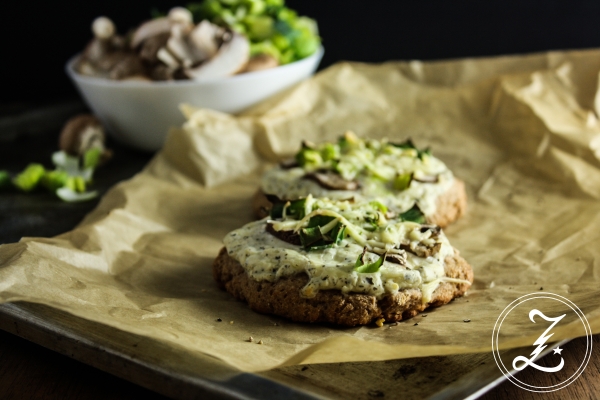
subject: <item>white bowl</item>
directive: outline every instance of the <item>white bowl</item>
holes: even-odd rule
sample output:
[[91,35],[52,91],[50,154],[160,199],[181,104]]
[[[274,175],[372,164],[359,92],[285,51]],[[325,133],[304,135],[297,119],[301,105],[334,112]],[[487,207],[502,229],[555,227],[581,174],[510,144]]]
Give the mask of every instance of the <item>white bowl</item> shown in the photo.
[[180,126],[185,120],[178,107],[182,103],[229,113],[238,113],[311,76],[318,66],[324,51],[322,47],[314,54],[307,58],[293,63],[267,70],[248,73],[207,81],[197,81],[187,80],[163,82],[118,81],[81,75],[74,71],[73,66],[78,56],[73,57],[66,65],[66,71],[89,107],[102,122],[110,134],[118,141],[141,150],[156,151],[161,147],[171,126]]

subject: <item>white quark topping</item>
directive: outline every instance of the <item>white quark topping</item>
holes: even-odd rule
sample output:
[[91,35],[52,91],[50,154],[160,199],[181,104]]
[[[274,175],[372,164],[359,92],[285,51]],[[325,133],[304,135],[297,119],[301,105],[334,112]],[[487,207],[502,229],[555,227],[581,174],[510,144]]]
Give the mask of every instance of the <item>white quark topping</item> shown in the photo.
[[[410,145],[394,145],[385,141],[363,140],[348,132],[337,144],[329,143],[311,147],[305,147],[299,152],[297,157],[301,162],[300,166],[288,169],[276,168],[265,173],[260,184],[264,193],[271,194],[283,199],[294,199],[304,197],[310,194],[316,197],[327,197],[333,199],[347,199],[353,197],[357,200],[370,200],[377,199],[393,210],[408,210],[416,203],[427,217],[435,214],[437,199],[452,186],[454,178],[452,173],[443,162],[424,151],[420,151]],[[325,188],[315,181],[306,178],[307,173],[325,170],[334,172],[345,179],[357,181],[360,186],[358,190],[334,190]],[[408,187],[397,186],[396,178],[413,173],[413,179]]]
[[[309,281],[302,291],[304,297],[314,297],[319,290],[336,289],[346,293],[363,293],[379,297],[409,288],[422,289],[424,302],[429,302],[433,292],[440,282],[454,280],[445,277],[444,262],[446,257],[453,255],[454,250],[443,233],[436,227],[397,219],[379,205],[374,207],[372,203],[353,203],[346,201],[333,201],[326,199],[315,199],[309,196],[304,203],[306,208],[303,218],[285,217],[272,221],[268,219],[253,222],[228,234],[224,240],[229,255],[241,264],[249,275],[256,280],[273,282],[282,277],[303,273],[308,275]],[[328,216],[334,220],[318,228],[326,234],[338,221],[345,226],[345,233],[340,241],[327,248],[312,250],[282,240],[266,230],[269,223],[274,231],[300,232],[309,225],[309,221],[316,216]],[[376,272],[360,273],[356,269],[357,260],[366,247],[363,264],[375,263],[384,254],[395,255],[403,260],[401,264],[390,261],[386,258]],[[400,245],[405,249],[414,249],[416,253],[425,248],[430,249],[426,254],[417,255],[402,249]]]

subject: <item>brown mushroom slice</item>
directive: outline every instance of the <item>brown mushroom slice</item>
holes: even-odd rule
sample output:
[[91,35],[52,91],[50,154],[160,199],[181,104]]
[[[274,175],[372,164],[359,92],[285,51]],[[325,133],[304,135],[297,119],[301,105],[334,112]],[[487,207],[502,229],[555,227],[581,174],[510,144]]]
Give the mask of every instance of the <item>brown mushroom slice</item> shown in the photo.
[[406,254],[389,254],[389,252],[386,256],[385,261],[391,262],[400,265],[405,265],[406,263]]
[[419,244],[413,247],[408,244],[400,244],[399,248],[406,251],[411,253],[419,257],[426,258],[434,255],[438,253],[441,249],[441,242],[437,242],[430,246],[426,246],[423,244]]
[[258,54],[258,55],[251,57],[244,71],[245,72],[251,72],[264,70],[274,68],[279,66],[279,61],[270,55],[266,54]]
[[118,61],[110,71],[110,75],[109,75],[111,79],[120,80],[132,76],[136,76],[145,75],[146,71],[141,59],[137,55],[133,54],[128,54]]
[[132,37],[130,44],[131,48],[135,48],[141,44],[145,40],[153,36],[160,35],[160,34],[169,33],[171,29],[172,23],[167,17],[162,17],[160,18],[153,19],[144,23],[137,28]]
[[247,37],[234,32],[230,40],[222,44],[219,50],[215,56],[198,67],[184,70],[186,74],[190,79],[199,80],[204,80],[218,78],[233,75],[242,70],[245,66],[249,58],[250,47]]
[[294,245],[302,245],[301,240],[299,235],[292,230],[283,230],[277,231],[273,228],[273,224],[267,223],[265,230],[272,235],[276,237],[281,240]]
[[170,36],[170,32],[165,33],[153,36],[144,41],[140,49],[139,54],[142,60],[146,61],[152,64],[156,64],[159,60],[157,56],[158,51],[167,44]]
[[321,172],[317,171],[304,175],[304,179],[312,180],[318,183],[322,187],[326,189],[333,190],[357,190],[359,186],[358,182],[354,181],[348,181],[338,174],[334,172],[328,171]]

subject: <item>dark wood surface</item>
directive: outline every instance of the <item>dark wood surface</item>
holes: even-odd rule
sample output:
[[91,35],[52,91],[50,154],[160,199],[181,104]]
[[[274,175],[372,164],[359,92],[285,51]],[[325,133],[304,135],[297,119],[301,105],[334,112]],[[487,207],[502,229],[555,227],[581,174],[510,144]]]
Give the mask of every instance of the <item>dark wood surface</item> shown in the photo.
[[[5,399],[136,399],[159,400],[165,397],[126,381],[49,350],[11,334],[0,330],[0,398]],[[483,400],[509,399],[514,400],[526,399],[530,400],[541,399],[545,400],[564,399],[600,399],[600,358],[595,350],[585,372],[573,383],[566,388],[552,393],[532,393],[519,388],[508,381],[501,384],[483,396]],[[564,346],[565,362],[573,361],[573,355],[585,350],[585,339],[578,338]],[[520,374],[528,375],[530,379],[542,385],[552,383],[552,375],[528,368]],[[600,346],[600,339],[597,334],[594,338],[594,348]]]

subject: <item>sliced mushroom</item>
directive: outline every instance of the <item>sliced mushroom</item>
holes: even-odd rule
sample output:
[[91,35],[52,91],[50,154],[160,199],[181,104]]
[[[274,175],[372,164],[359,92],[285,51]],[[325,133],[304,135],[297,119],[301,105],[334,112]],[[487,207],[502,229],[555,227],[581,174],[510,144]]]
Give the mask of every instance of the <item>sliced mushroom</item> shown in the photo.
[[[99,65],[106,57],[113,53],[115,49],[111,40],[114,36],[115,32],[115,28],[113,22],[106,17],[97,17],[92,24],[92,30],[94,37],[88,44],[84,50],[77,68],[80,73],[88,74],[92,71],[106,72],[109,68],[105,68],[104,65]],[[111,65],[111,68],[114,64],[114,61]]]
[[102,16],[95,19],[92,24],[92,31],[94,34],[95,38],[103,40],[107,40],[113,37],[116,31],[114,23],[107,17]]
[[163,17],[159,18],[153,19],[144,23],[137,28],[132,37],[130,44],[131,48],[135,48],[139,46],[142,42],[154,36],[170,32],[172,23],[167,17]]
[[267,223],[266,228],[265,228],[267,232],[281,240],[294,245],[299,245],[303,244],[301,242],[300,235],[296,233],[292,230],[286,230],[276,231],[271,223]]
[[141,75],[145,75],[146,71],[144,66],[141,60],[137,55],[133,54],[128,54],[118,61],[110,71],[110,78],[117,80],[123,79],[132,76]]
[[157,56],[158,51],[166,45],[168,40],[170,36],[170,32],[165,33],[153,36],[144,41],[140,49],[139,54],[141,59],[151,64],[154,64],[160,61]]
[[173,25],[171,29],[171,34],[166,44],[166,48],[178,61],[180,65],[186,68],[190,68],[196,61],[193,53],[187,42],[184,28],[179,25]]
[[309,173],[304,176],[304,179],[308,179],[312,180],[316,182],[322,187],[326,189],[333,190],[356,190],[360,187],[357,181],[349,181],[345,179],[338,174],[334,172],[330,171],[315,172]]
[[418,243],[412,247],[410,244],[400,244],[399,248],[406,251],[418,256],[419,257],[426,258],[432,256],[436,254],[440,251],[441,247],[441,242],[436,242],[431,246],[427,246],[422,243]]
[[439,175],[428,175],[414,174],[413,176],[413,180],[418,182],[425,183],[438,183],[439,181]]
[[233,33],[230,40],[223,43],[215,56],[199,66],[191,69],[189,68],[184,70],[188,77],[195,80],[203,80],[229,76],[234,74],[242,70],[248,61],[250,48],[248,40],[245,36],[237,33]]
[[167,17],[172,23],[184,25],[189,26],[193,25],[193,16],[191,12],[187,9],[183,7],[173,7],[169,12]]
[[251,57],[244,71],[245,72],[251,72],[269,69],[277,67],[279,64],[278,60],[271,56],[266,54],[260,54],[255,56]]
[[406,254],[405,252],[402,254],[393,254],[387,253],[386,256],[385,261],[386,261],[401,265],[405,265],[407,260],[406,259]]
[[202,20],[190,33],[189,40],[196,52],[195,57],[202,61],[213,57],[218,51],[220,43],[224,32],[223,28],[211,23],[207,20]]

